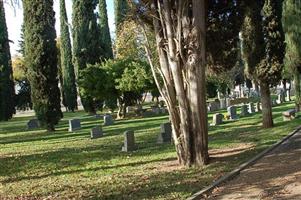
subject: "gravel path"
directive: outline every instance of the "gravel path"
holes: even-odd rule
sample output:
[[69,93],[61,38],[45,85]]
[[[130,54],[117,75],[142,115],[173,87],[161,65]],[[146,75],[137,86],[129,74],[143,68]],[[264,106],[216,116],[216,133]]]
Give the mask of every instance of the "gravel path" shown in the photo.
[[242,171],[239,176],[219,187],[215,189],[207,199],[214,200],[236,200],[241,199],[246,200],[250,199],[271,200],[289,199],[290,200],[301,200],[301,130],[299,132],[260,160],[254,165]]

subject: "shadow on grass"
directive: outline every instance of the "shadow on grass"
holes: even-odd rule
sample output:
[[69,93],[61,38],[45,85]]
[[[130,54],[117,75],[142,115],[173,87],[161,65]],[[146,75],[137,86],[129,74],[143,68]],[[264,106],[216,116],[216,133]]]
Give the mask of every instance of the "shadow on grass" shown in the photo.
[[98,167],[90,168],[84,168],[75,170],[61,171],[51,173],[47,173],[42,175],[36,176],[29,176],[21,177],[23,176],[13,178],[9,178],[0,182],[3,184],[11,183],[24,180],[33,180],[40,179],[48,177],[58,176],[71,174],[78,173],[87,172],[91,172],[101,170],[116,169],[124,167],[134,167],[151,163],[161,162],[165,162],[173,160],[175,160],[175,158],[168,158],[164,159],[157,159],[144,161],[136,162],[130,162],[125,164],[109,165],[102,166]]

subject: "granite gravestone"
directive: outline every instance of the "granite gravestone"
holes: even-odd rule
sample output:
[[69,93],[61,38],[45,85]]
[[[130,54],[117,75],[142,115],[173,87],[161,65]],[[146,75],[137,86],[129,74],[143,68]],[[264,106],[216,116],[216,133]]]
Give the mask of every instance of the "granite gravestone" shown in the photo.
[[157,138],[157,143],[161,144],[164,143],[171,143],[172,141],[172,127],[170,122],[166,123],[161,124],[160,128],[161,128],[160,132]]
[[103,117],[104,121],[104,126],[114,125],[112,124],[114,124],[114,120],[112,116],[108,114],[104,115],[104,119]]
[[81,129],[81,123],[79,119],[73,119],[69,120],[69,132],[73,132],[77,130]]
[[97,127],[92,128],[90,133],[91,135],[91,139],[95,139],[99,138],[103,136],[102,128],[99,126],[95,126]]
[[134,131],[125,131],[124,134],[124,146],[122,147],[122,151],[127,152],[133,151],[137,149],[137,146],[135,144],[135,140]]
[[246,105],[242,105],[241,107],[241,111],[240,116],[243,117],[248,115],[249,114],[248,111],[248,106]]
[[27,129],[30,130],[35,129],[40,127],[39,121],[36,119],[32,119],[28,121],[27,124]]
[[236,106],[231,106],[227,108],[227,111],[229,116],[231,120],[234,120],[238,118],[237,115],[237,113]]
[[213,120],[212,125],[214,126],[222,124],[223,122],[224,115],[220,113],[215,114],[213,116]]

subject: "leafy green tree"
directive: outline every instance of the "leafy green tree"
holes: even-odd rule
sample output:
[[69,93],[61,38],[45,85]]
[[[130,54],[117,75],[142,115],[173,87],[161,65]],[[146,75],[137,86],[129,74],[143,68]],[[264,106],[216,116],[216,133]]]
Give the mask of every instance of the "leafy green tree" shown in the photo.
[[[97,2],[93,0],[79,0],[73,2],[73,16],[72,18],[73,30],[72,34],[73,38],[73,55],[74,65],[77,71],[78,78],[78,82],[82,83],[81,79],[83,79],[80,72],[87,67],[87,64],[95,64],[101,60],[101,46],[99,36],[100,35],[98,26],[96,16],[94,12]],[[81,84],[79,84],[79,91],[80,95],[85,111],[89,112],[90,114],[94,114],[96,111],[95,103],[92,96],[82,90]]]
[[99,26],[100,32],[101,46],[103,50],[103,58],[108,59],[114,58],[113,57],[112,43],[111,39],[109,27],[108,22],[107,9],[106,0],[99,0]]
[[285,39],[287,46],[286,50],[285,63],[286,72],[294,77],[295,89],[295,99],[296,109],[299,111],[301,107],[301,87],[300,89],[301,80],[300,76],[301,70],[301,20],[300,22],[301,16],[301,4],[294,0],[284,0],[283,15],[283,23],[285,34]]
[[62,117],[60,98],[60,92],[58,86],[57,52],[55,38],[56,40],[55,21],[55,14],[53,10],[53,1],[51,0],[46,1],[32,0],[23,0],[25,35],[25,57],[26,65],[28,68],[28,76],[31,86],[31,95],[34,109],[37,117],[41,124],[46,127],[48,131],[55,131],[55,126]]
[[114,81],[115,88],[119,107],[118,114],[118,118],[124,118],[126,114],[126,107],[132,105],[137,104],[137,101],[142,98],[142,93],[146,91],[148,80],[149,82],[149,76],[147,75],[147,71],[149,67],[147,63],[140,60],[126,59],[120,59],[122,60],[116,59],[118,60],[109,60],[103,64],[104,69],[106,70],[108,74]]
[[285,49],[284,38],[284,34],[281,21],[282,15],[282,2],[278,0],[266,0],[264,1],[258,0],[256,1],[246,1],[246,12],[242,30],[243,48],[242,47],[243,56],[246,66],[246,71],[248,75],[259,82],[260,86],[263,120],[263,127],[268,128],[273,126],[272,110],[271,103],[270,86],[278,83],[281,78],[281,74],[283,67],[283,62]]
[[92,96],[95,101],[105,101],[109,96],[114,95],[115,86],[114,81],[111,76],[109,76],[106,70],[99,64],[94,64],[96,65],[88,65],[88,67],[84,69],[80,72],[83,79],[79,80],[79,84],[80,84],[83,90],[82,90],[84,94],[88,94]]
[[0,121],[4,120],[6,121],[12,118],[13,114],[15,113],[14,100],[14,96],[15,94],[13,78],[12,65],[8,35],[6,21],[5,16],[5,12],[4,8],[3,1],[0,1]]
[[60,57],[62,73],[62,82],[61,82],[63,90],[64,102],[65,103],[68,110],[73,112],[77,107],[77,90],[75,81],[75,77],[74,66],[72,62],[72,51],[70,37],[68,22],[67,14],[66,11],[65,0],[60,0],[60,23],[61,29],[60,43],[61,41],[60,50]]
[[241,27],[241,23],[243,16],[242,5],[241,1],[233,0],[227,1],[220,0],[216,1],[207,1],[208,6],[206,26],[207,31],[206,38],[206,43],[207,53],[206,60],[208,69],[212,73],[218,74],[222,72],[231,70],[236,64],[239,56],[240,49],[239,46],[239,34]]

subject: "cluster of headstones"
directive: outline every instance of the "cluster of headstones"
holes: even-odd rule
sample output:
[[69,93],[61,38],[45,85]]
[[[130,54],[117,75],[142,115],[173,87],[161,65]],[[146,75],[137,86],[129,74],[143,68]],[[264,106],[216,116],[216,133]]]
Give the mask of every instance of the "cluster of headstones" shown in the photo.
[[[157,141],[158,144],[169,143],[173,142],[172,141],[172,130],[171,123],[169,122],[167,123],[165,123],[161,124],[160,129],[160,133],[158,134]],[[124,144],[121,151],[128,152],[137,150],[137,146],[135,142],[135,140],[134,131],[125,131],[124,134]]]
[[[171,124],[169,121],[168,123],[164,123],[160,125],[161,130],[159,134],[158,133],[157,143],[171,143],[172,141],[172,131]],[[135,141],[134,131],[130,130],[124,132],[124,140],[123,144],[122,151],[126,152],[135,151],[137,148]],[[103,137],[103,132],[101,126],[98,125],[91,129],[91,139],[95,139],[98,138]],[[69,120],[69,132],[73,132],[77,130],[81,129],[80,119],[71,119],[73,120]],[[112,116],[110,115],[105,115],[104,118],[104,126],[108,126],[114,124],[114,120]]]
[[231,101],[230,98],[225,98],[221,99],[215,99],[215,101],[208,103],[207,110],[208,108],[208,111],[212,112],[217,111],[223,109],[225,109],[230,106]]
[[[252,103],[244,104],[241,107],[241,111],[240,116],[243,117],[253,113],[261,111],[261,106],[259,102],[254,104],[254,103],[250,102]],[[228,119],[230,120],[234,120],[238,119],[237,111],[237,107],[235,106],[229,106],[227,109]],[[212,125],[214,126],[219,125],[223,123],[224,115],[220,113],[218,113],[213,115],[213,120]]]
[[[69,121],[69,127],[68,131],[71,132],[73,132],[81,129],[81,123],[80,119],[72,119],[70,120]],[[94,139],[102,137],[103,135],[102,127],[100,125],[96,125],[98,126],[93,127],[90,132],[91,136],[91,139]],[[108,114],[107,114],[103,116],[104,122],[104,126],[114,125],[114,120],[112,116]],[[95,115],[96,120],[101,118],[101,115]]]

